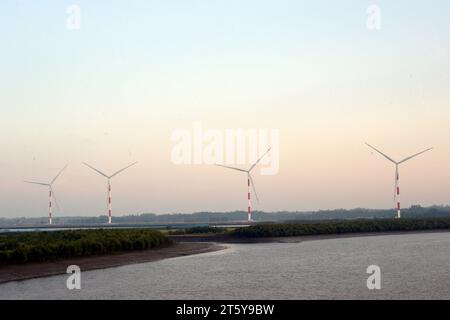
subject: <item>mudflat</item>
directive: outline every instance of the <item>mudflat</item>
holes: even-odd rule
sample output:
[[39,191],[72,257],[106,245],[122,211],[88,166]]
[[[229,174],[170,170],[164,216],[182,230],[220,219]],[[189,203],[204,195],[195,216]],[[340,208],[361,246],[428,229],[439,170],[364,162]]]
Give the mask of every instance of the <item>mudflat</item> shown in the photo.
[[133,264],[157,261],[164,259],[217,251],[227,248],[224,246],[212,243],[202,242],[200,243],[178,243],[172,246],[155,249],[103,255],[68,259],[46,262],[32,263],[13,265],[0,266],[0,283],[23,280],[34,278],[65,274],[68,266],[73,265],[79,266],[82,271],[107,268]]

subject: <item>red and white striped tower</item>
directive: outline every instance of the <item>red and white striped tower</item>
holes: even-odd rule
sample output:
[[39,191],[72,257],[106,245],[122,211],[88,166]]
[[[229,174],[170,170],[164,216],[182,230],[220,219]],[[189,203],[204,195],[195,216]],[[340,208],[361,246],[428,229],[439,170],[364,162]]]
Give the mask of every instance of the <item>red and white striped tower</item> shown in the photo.
[[395,202],[397,213],[397,218],[400,219],[401,217],[401,209],[400,196],[399,177],[399,169],[397,164],[396,167],[396,173],[395,192]]
[[52,190],[50,186],[49,188],[49,223],[51,226],[52,222]]
[[131,164],[126,167],[123,168],[111,175],[107,175],[101,171],[88,164],[84,162],[82,163],[107,179],[107,200],[108,220],[108,224],[112,224],[112,207],[111,186],[111,179],[120,173],[124,171],[132,166],[133,166],[138,163],[136,162]]
[[399,165],[404,163],[424,153],[433,149],[434,148],[429,148],[425,150],[418,153],[412,155],[400,161],[396,161],[381,151],[371,145],[367,143],[365,144],[380,154],[384,157],[391,162],[395,164],[396,168],[395,177],[395,185],[394,202],[394,206],[397,212],[397,218],[401,218],[401,208],[400,197],[399,176]]
[[248,179],[247,177],[248,185],[248,221],[251,222],[253,221],[252,216],[251,199],[251,194],[250,177],[248,173]]
[[254,194],[255,197],[257,202],[259,203],[259,198],[252,178],[251,173],[251,172],[262,159],[262,158],[270,152],[271,148],[270,146],[267,151],[254,163],[252,165],[248,170],[219,164],[215,164],[218,166],[246,173],[247,175],[247,181],[248,191],[247,195],[248,199],[248,211],[247,209],[248,217],[248,222],[253,222],[252,215],[251,191],[251,188],[253,188]]
[[55,197],[55,203],[58,208],[58,204],[52,188],[53,185],[58,178],[67,167],[69,165],[67,165],[62,169],[61,169],[54,179],[49,183],[42,182],[28,181],[23,181],[26,183],[38,185],[43,186],[49,189],[49,193],[48,194],[49,198],[48,203],[49,208],[48,213],[48,219],[50,226],[52,223],[52,202],[54,195]]
[[109,178],[108,180],[108,223],[111,224],[112,222],[112,208],[111,191],[111,184]]

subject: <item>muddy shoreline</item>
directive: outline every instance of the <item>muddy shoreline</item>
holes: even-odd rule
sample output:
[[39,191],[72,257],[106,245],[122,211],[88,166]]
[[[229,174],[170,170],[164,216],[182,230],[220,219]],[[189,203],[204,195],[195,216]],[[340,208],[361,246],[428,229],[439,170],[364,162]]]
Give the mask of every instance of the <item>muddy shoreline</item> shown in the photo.
[[51,262],[31,263],[20,265],[14,265],[0,266],[0,284],[8,282],[65,274],[69,265],[78,265],[82,271],[108,268],[141,263],[151,262],[171,258],[211,252],[222,250],[226,248],[225,246],[213,243],[204,242],[198,243],[189,242],[191,243],[178,243],[172,246],[151,250],[138,251],[87,257],[67,259]]

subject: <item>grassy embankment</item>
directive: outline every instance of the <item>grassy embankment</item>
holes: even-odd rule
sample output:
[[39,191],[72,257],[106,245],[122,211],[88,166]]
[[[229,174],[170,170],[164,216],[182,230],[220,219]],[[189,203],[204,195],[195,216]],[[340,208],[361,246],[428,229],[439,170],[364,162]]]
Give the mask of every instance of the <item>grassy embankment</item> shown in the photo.
[[139,250],[153,249],[171,245],[174,242],[158,231],[143,229],[109,230],[111,229],[99,229],[95,230],[82,230],[20,233],[12,233],[0,235],[0,264],[15,264],[31,262],[38,262],[51,261],[59,259],[81,257]]
[[353,220],[321,222],[270,224],[257,224],[249,227],[236,229],[230,232],[230,235],[234,237],[254,238],[269,237],[288,237],[295,236],[318,235],[357,233],[386,232],[414,231],[433,230],[450,230],[450,218],[424,218],[422,219],[388,219],[362,220]]

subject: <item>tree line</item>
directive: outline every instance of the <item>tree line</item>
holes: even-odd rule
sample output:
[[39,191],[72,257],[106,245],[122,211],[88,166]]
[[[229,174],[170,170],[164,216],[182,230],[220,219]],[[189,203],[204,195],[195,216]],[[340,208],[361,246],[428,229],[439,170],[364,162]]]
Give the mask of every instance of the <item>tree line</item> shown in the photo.
[[166,232],[169,235],[184,235],[203,234],[220,234],[225,233],[226,230],[223,228],[212,227],[206,226],[200,226],[196,227],[188,228],[184,229],[180,229]]
[[329,234],[355,233],[376,232],[401,231],[428,230],[450,229],[450,218],[427,218],[423,219],[384,219],[368,220],[366,219],[352,220],[304,222],[288,223],[273,223],[259,224],[248,227],[236,229],[231,232],[231,236],[242,237],[280,237]]
[[0,234],[0,264],[17,264],[21,263],[50,261],[63,258],[70,258],[113,253],[136,250],[143,250],[156,248],[173,244],[173,241],[169,239],[159,231],[144,229],[123,229],[119,230],[107,229],[97,229],[95,230],[70,230],[62,231],[14,233]]

